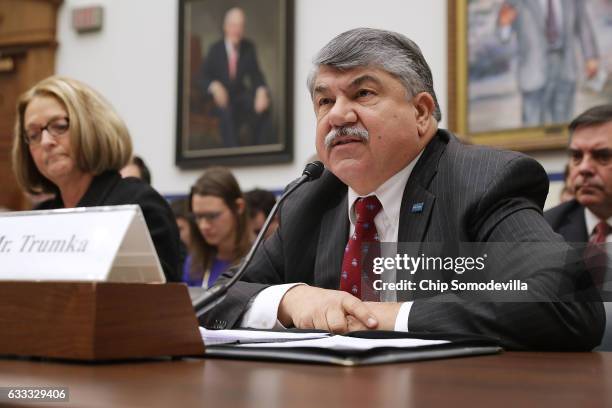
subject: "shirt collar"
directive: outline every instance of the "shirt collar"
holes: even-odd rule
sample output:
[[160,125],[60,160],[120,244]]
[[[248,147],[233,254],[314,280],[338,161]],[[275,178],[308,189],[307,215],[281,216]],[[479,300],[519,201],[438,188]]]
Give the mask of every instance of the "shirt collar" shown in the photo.
[[372,193],[361,196],[354,191],[349,185],[348,190],[348,214],[351,225],[355,225],[356,219],[354,208],[355,201],[359,198],[374,195],[377,197],[382,205],[381,211],[388,220],[399,220],[399,216],[404,189],[411,174],[418,160],[422,156],[422,152],[405,167],[386,181],[374,191]]
[[224,40],[226,51],[226,52],[228,56],[228,59],[230,55],[235,52],[237,56],[239,53],[239,45],[235,47],[233,45],[229,40]]
[[[585,209],[585,219],[587,231],[587,235],[590,237],[593,233],[596,225],[602,220],[598,218],[595,214],[586,207],[584,207]],[[612,217],[611,217],[606,220],[605,220],[608,224],[612,226]]]

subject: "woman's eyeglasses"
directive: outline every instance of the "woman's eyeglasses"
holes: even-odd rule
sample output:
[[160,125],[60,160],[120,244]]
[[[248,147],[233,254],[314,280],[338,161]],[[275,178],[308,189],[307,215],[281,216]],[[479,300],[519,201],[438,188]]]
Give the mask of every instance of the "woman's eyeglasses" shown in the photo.
[[212,212],[194,213],[193,216],[196,222],[198,222],[202,220],[206,220],[208,223],[213,222],[219,218],[223,212],[224,211],[219,211],[217,212]]
[[25,143],[32,146],[36,146],[40,144],[42,140],[42,133],[46,130],[52,137],[56,138],[64,134],[68,131],[69,127],[69,119],[66,117],[61,117],[50,120],[45,126],[38,129],[30,129],[26,131],[24,135],[24,139]]

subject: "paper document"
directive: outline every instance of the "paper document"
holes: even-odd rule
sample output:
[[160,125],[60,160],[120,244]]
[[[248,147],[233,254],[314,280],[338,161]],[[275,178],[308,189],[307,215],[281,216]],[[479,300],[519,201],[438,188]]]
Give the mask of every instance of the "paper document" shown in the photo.
[[210,330],[200,327],[200,332],[206,346],[226,344],[263,343],[261,342],[276,344],[280,342],[294,341],[310,339],[316,339],[330,336],[330,333],[320,332],[309,332],[303,333],[276,331],[250,330]]
[[398,339],[368,339],[335,335],[335,336],[304,340],[299,340],[280,343],[265,343],[241,344],[237,347],[272,348],[296,348],[301,347],[325,349],[343,351],[365,351],[380,348],[385,348],[389,347],[396,348],[412,348],[450,343],[446,340],[429,340],[408,338]]

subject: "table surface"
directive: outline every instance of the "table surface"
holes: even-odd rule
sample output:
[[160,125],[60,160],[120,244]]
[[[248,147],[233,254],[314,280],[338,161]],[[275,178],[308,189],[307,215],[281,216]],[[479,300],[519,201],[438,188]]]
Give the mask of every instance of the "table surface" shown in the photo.
[[189,407],[193,406],[230,407],[352,407],[425,407],[429,406],[468,407],[488,406],[501,407],[533,406],[544,407],[612,407],[612,353],[546,353],[508,352],[497,355],[362,367],[349,367],[211,359],[190,359],[104,364],[89,364],[11,359],[0,359],[0,386],[61,386],[69,388],[70,403],[42,403],[37,406],[62,406],[99,407],[117,406],[136,407]]

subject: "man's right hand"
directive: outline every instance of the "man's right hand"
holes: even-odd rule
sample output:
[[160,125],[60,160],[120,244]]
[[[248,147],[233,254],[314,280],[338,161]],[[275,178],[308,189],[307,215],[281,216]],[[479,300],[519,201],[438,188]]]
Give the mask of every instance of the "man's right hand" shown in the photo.
[[226,108],[228,104],[229,97],[226,89],[220,82],[215,80],[216,81],[212,81],[209,87],[209,91],[212,95],[215,103],[218,107],[222,108]]
[[343,291],[323,289],[304,285],[299,285],[290,289],[283,297],[278,309],[278,320],[286,327],[292,326],[302,329],[316,329],[328,331],[332,333],[344,333],[349,331],[349,321],[352,328],[361,324],[369,329],[374,329],[379,325],[370,309],[359,299]]
[[509,26],[514,22],[518,15],[518,13],[514,7],[506,3],[503,3],[500,9],[498,17],[498,24],[502,27]]

